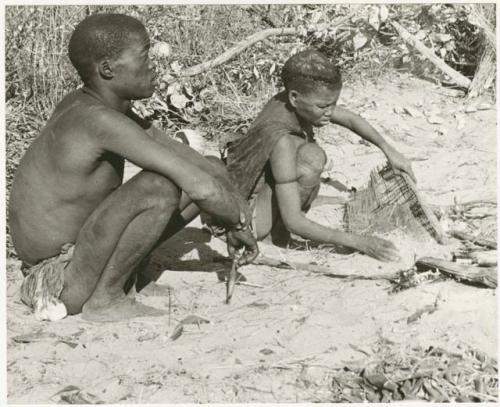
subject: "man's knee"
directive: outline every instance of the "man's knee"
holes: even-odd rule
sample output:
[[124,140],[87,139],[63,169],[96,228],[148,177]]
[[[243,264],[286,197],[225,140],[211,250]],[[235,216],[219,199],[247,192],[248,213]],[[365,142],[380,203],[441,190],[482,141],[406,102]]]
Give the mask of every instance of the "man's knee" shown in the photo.
[[150,208],[154,208],[164,212],[172,208],[177,208],[180,201],[181,191],[177,185],[167,178],[161,175],[152,172],[144,171],[140,175],[140,179],[139,181],[141,193],[143,197],[143,202]]

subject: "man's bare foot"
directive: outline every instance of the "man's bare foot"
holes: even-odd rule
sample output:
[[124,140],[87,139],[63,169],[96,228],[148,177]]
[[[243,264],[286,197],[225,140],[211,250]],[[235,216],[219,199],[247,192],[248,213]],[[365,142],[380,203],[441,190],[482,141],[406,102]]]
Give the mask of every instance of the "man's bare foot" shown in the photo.
[[98,322],[116,322],[141,317],[157,317],[166,315],[166,312],[152,307],[147,306],[138,302],[133,298],[123,296],[117,300],[108,304],[105,306],[97,308],[93,307],[87,303],[83,305],[82,312],[82,318],[89,321]]

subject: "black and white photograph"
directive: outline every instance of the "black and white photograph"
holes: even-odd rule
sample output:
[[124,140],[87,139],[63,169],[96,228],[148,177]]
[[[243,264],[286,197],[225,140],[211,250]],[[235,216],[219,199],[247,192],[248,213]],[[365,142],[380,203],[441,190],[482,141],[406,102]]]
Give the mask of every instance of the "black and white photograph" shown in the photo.
[[6,404],[140,404],[381,403],[498,403],[497,205],[496,2],[358,3],[293,3],[108,4],[12,4],[3,6],[4,27],[5,219],[5,342]]

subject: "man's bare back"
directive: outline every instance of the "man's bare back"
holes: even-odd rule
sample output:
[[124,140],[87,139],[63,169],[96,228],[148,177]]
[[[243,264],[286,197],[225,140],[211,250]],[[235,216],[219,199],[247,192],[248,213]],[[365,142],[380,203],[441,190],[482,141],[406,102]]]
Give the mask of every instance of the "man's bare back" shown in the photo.
[[92,212],[106,196],[122,184],[124,159],[118,155],[105,151],[99,143],[101,136],[98,129],[91,126],[96,109],[102,110],[102,102],[80,89],[73,92],[64,98],[39,136],[30,147],[21,161],[11,193],[9,218],[12,237],[19,257],[27,264],[33,264],[59,253],[61,246],[69,242],[74,242],[83,224]]

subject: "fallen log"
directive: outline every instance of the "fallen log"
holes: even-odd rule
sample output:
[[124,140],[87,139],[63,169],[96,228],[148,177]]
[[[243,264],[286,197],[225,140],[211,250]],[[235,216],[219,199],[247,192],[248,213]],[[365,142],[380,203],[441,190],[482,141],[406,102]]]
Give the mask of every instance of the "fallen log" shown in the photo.
[[497,288],[497,271],[496,267],[484,268],[485,267],[468,266],[441,259],[430,257],[425,257],[417,260],[416,265],[417,269],[421,270],[436,269],[443,274],[453,278],[460,282],[466,282],[472,284],[492,288]]
[[451,230],[450,232],[451,236],[457,238],[457,239],[467,241],[475,244],[479,246],[487,247],[487,248],[496,250],[497,248],[497,243],[494,241],[476,237],[467,233],[456,230]]
[[433,50],[430,49],[417,39],[398,23],[393,21],[391,23],[403,40],[411,46],[418,50],[421,54],[428,58],[434,65],[447,75],[458,85],[468,89],[471,84],[471,80],[466,77],[449,66],[441,59],[435,55]]
[[496,249],[491,251],[480,251],[471,253],[471,258],[473,263],[483,267],[492,267],[497,265],[497,253]]

